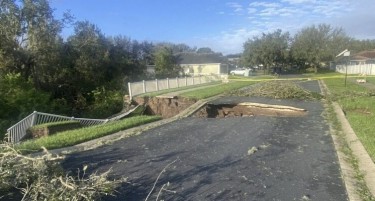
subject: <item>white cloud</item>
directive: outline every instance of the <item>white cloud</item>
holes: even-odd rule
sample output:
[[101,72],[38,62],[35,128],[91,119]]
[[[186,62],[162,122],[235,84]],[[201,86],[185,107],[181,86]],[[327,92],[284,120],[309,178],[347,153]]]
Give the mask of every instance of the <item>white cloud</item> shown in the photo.
[[363,0],[359,1],[349,0],[276,0],[272,2],[264,0],[259,0],[249,3],[247,8],[240,4],[233,2],[227,4],[228,7],[232,8],[231,12],[236,12],[236,8],[240,8],[244,15],[242,25],[236,25],[236,29],[228,29],[214,36],[201,39],[199,41],[215,50],[220,51],[226,54],[233,53],[242,52],[243,44],[247,39],[258,36],[262,33],[268,33],[280,29],[284,32],[289,32],[292,36],[303,27],[325,23],[332,25],[332,27],[343,27],[350,36],[361,39],[366,38],[375,39],[375,24],[373,19],[375,19],[375,4],[370,0]]
[[257,9],[255,8],[248,8],[247,11],[248,9],[248,14],[253,14],[257,12]]
[[347,10],[343,10],[343,12],[337,17],[328,22],[337,26],[343,27],[350,36],[360,39],[375,39],[375,25],[374,21],[375,17],[375,3],[371,0],[363,0],[361,1],[351,1],[346,3],[350,3],[350,6],[347,7]]
[[221,52],[224,54],[241,53],[243,50],[243,45],[248,39],[253,37],[262,33],[257,30],[255,30],[244,28],[240,28],[242,29],[237,29],[230,31],[224,31],[215,36],[203,38],[196,39],[196,43],[201,44],[198,46],[207,46],[214,50],[215,51]]
[[301,4],[310,3],[314,3],[317,1],[315,0],[281,0],[281,2],[283,2],[291,4]]
[[227,5],[228,6],[231,8],[232,8],[235,13],[239,13],[243,11],[244,10],[242,5],[238,4],[240,3],[232,2],[228,2]]
[[261,7],[270,8],[274,8],[281,7],[281,4],[277,3],[270,3],[266,2],[256,1],[257,2],[253,2],[248,5],[251,7]]
[[340,15],[344,14],[343,13],[348,11],[348,10],[351,6],[347,0],[337,1],[320,1],[315,4],[311,6],[313,13],[320,15],[324,17],[334,17]]

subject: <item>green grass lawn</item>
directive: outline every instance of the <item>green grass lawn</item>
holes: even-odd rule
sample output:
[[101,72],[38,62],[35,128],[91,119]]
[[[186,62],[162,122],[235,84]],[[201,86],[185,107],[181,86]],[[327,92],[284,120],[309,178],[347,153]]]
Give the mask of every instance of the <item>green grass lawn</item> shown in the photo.
[[115,121],[105,124],[93,126],[72,130],[62,132],[49,136],[36,139],[29,140],[22,143],[16,146],[17,149],[22,150],[27,153],[28,152],[37,151],[41,150],[42,145],[43,146],[48,149],[53,149],[71,146],[94,139],[111,134],[133,127],[148,123],[162,119],[158,116],[136,116],[134,117],[126,118],[119,121]]
[[375,100],[375,96],[370,96],[367,89],[359,85],[352,82],[347,82],[347,86],[345,87],[343,78],[333,78],[331,79],[326,79],[324,80],[327,86],[332,94],[332,99],[340,104],[345,113],[347,118],[351,125],[353,129],[371,157],[375,162]]
[[326,72],[322,73],[307,73],[301,74],[309,78],[328,78],[339,77],[343,77],[346,75],[336,72]]
[[196,90],[187,92],[180,94],[181,97],[189,98],[194,99],[203,99],[218,95],[227,92],[251,85],[257,83],[256,81],[232,81],[228,83],[225,83],[211,87]]
[[[375,84],[375,77],[368,77],[367,75],[366,80],[366,81],[372,84]],[[364,77],[363,77],[359,79],[364,79]]]

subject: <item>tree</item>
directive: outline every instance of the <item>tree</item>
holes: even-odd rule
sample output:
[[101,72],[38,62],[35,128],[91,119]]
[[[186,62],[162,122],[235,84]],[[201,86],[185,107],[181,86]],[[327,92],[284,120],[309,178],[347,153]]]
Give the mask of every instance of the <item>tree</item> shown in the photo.
[[313,25],[309,27],[304,28],[295,35],[294,40],[292,44],[291,50],[291,54],[293,59],[300,67],[304,68],[309,67],[313,67],[316,72],[323,64],[333,60],[336,54],[344,49],[348,46],[350,39],[344,32],[341,28],[333,28],[329,25],[325,24],[321,24],[317,26]]
[[264,71],[270,67],[275,66],[280,67],[285,65],[287,61],[289,45],[290,38],[288,32],[284,33],[280,30],[274,31],[276,32],[265,34],[263,32],[262,37],[254,37],[253,39],[249,39],[244,45],[244,51],[242,61],[245,65],[252,66],[262,64],[264,67]]
[[110,72],[111,76],[110,80],[116,80],[120,86],[123,86],[124,80],[129,81],[137,81],[142,79],[147,65],[153,63],[153,49],[154,47],[152,43],[146,41],[142,42],[139,42],[123,36],[117,36],[108,39],[111,43],[109,52],[110,60]]
[[177,58],[173,53],[172,49],[167,47],[161,47],[156,50],[155,55],[155,66],[156,64],[155,71],[156,77],[161,78],[169,78],[178,76],[181,69],[179,65],[177,63]]
[[346,48],[349,50],[355,52],[357,52],[369,50],[374,50],[375,48],[375,40],[368,40],[370,39],[364,40],[359,40],[351,39],[349,44],[349,48]]
[[211,53],[215,53],[211,48],[207,47],[201,47],[203,48],[199,48],[197,51],[198,54],[203,54],[208,53],[206,54]]
[[11,0],[3,0],[0,5],[1,9],[0,28],[1,47],[0,56],[0,67],[3,73],[20,73],[25,79],[32,78],[34,86],[38,88],[43,88],[49,78],[46,72],[53,68],[54,59],[59,56],[54,55],[54,49],[59,38],[58,35],[64,25],[63,20],[58,20],[54,19],[52,10],[47,0],[23,0],[19,1]]

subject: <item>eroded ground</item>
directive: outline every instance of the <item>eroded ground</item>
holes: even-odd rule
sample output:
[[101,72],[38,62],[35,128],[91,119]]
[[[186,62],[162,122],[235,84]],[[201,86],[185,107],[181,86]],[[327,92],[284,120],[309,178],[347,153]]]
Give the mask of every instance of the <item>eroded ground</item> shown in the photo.
[[[190,117],[173,122],[148,131],[140,135],[131,137],[96,149],[69,155],[64,164],[66,168],[74,170],[88,164],[91,171],[104,171],[112,167],[112,174],[113,178],[128,177],[128,183],[124,183],[118,190],[117,197],[106,197],[105,200],[145,200],[159,174],[168,164],[172,163],[161,176],[152,195],[149,200],[154,200],[159,195],[159,200],[270,200],[347,200],[346,191],[340,176],[340,172],[336,154],[332,144],[329,128],[322,114],[324,109],[321,103],[317,101],[306,101],[276,100],[264,98],[234,97],[227,97],[216,100],[211,104],[234,104],[245,102],[291,106],[305,109],[307,113],[301,116],[285,117],[256,115],[252,116],[224,118],[206,118]],[[163,186],[169,191],[159,191],[163,184],[169,184],[169,186]],[[313,83],[315,90],[317,85]]]

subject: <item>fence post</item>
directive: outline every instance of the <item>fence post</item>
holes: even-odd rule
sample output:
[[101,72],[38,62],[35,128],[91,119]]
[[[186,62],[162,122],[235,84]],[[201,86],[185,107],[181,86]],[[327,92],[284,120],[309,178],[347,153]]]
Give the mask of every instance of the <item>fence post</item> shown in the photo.
[[167,78],[167,89],[171,88],[170,87],[169,78]]
[[156,85],[156,91],[159,91],[158,81],[159,80],[155,79]]
[[185,86],[187,86],[187,77],[185,75]]
[[30,127],[34,126],[35,124],[36,119],[37,115],[37,111],[33,111],[33,113]]
[[179,87],[179,81],[177,76],[176,78],[176,83],[178,89]]
[[199,75],[199,84],[201,84],[201,75]]
[[143,93],[146,93],[146,89],[145,80],[143,80]]
[[194,78],[195,80],[194,74],[192,77],[192,85],[195,85]]
[[130,100],[132,100],[132,93],[131,84],[132,83],[128,82],[128,89]]

